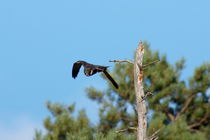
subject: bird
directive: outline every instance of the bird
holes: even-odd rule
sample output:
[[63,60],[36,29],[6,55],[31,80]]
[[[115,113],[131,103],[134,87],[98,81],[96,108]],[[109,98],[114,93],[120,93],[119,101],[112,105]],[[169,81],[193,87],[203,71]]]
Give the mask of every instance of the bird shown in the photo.
[[120,88],[119,87],[117,83],[116,82],[107,71],[107,68],[110,66],[104,66],[91,64],[86,62],[87,61],[78,60],[80,61],[78,61],[73,64],[72,73],[72,77],[75,79],[77,76],[82,65],[84,68],[84,74],[87,76],[91,76],[99,72],[103,72],[108,79],[109,79],[116,89]]

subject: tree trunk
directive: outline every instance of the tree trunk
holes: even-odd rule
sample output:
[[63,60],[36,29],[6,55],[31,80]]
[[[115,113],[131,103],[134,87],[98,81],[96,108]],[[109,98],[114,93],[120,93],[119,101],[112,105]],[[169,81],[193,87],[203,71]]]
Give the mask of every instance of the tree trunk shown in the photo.
[[135,86],[136,102],[137,106],[138,120],[137,137],[137,140],[146,140],[147,138],[146,131],[147,133],[147,119],[146,112],[147,114],[146,107],[144,98],[145,96],[143,86],[143,60],[144,48],[142,42],[140,42],[138,47],[136,51],[134,63],[134,82]]

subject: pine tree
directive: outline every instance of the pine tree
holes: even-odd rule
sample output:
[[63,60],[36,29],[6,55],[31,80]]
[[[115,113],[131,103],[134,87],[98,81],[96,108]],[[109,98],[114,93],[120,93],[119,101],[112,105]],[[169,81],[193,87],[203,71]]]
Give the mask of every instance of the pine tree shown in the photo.
[[[148,115],[149,125],[148,131],[150,135],[159,129],[161,130],[159,135],[161,139],[179,140],[194,139],[200,139],[200,140],[209,138],[210,126],[210,110],[209,95],[206,90],[210,89],[210,63],[206,63],[195,69],[195,73],[190,79],[185,81],[180,79],[181,73],[185,66],[184,65],[185,61],[182,57],[175,65],[171,65],[167,60],[166,55],[160,56],[158,51],[152,52],[147,42],[144,43],[145,49],[144,63],[146,64],[159,59],[160,62],[144,70],[144,86],[145,92],[151,92],[155,95],[148,97],[148,107],[149,111]],[[87,89],[88,97],[94,101],[98,102],[100,106],[100,121],[98,128],[104,133],[114,128],[123,129],[123,128],[134,127],[137,125],[137,118],[134,88],[133,71],[133,66],[130,64],[120,64],[115,65],[113,76],[119,84],[120,89],[116,90],[113,86],[109,85],[108,89],[104,91],[97,90],[92,87]],[[133,130],[128,130],[131,131],[133,134]]]
[[[167,60],[166,55],[160,56],[159,52],[155,51],[156,52],[151,51],[147,42],[144,42],[145,49],[144,64],[151,62],[158,59],[161,61],[156,64],[152,65],[144,69],[144,88],[145,92],[151,92],[155,95],[147,97],[148,119],[149,126],[148,129],[148,135],[153,134],[156,130],[160,129],[159,136],[159,140],[206,140],[210,138],[210,102],[208,90],[210,89],[210,63],[206,63],[195,69],[194,75],[188,80],[180,80],[181,73],[185,66],[184,65],[185,61],[182,57],[175,65],[171,65]],[[136,132],[135,129],[129,129],[137,126],[137,117],[134,88],[133,69],[133,64],[117,63],[112,73],[113,78],[118,82],[120,88],[117,90],[107,81],[109,87],[103,91],[98,90],[93,87],[87,88],[86,90],[88,98],[98,103],[100,107],[99,110],[99,116],[100,118],[98,126],[92,126],[84,111],[81,111],[77,117],[72,117],[73,110],[74,106],[67,107],[59,104],[53,104],[48,103],[48,109],[52,112],[52,117],[48,117],[45,121],[44,125],[47,130],[47,134],[43,135],[37,131],[35,136],[35,140],[69,140],[73,139],[84,140],[105,139],[110,140],[114,139],[123,140],[134,140]],[[106,80],[103,74],[101,76]],[[117,130],[124,130],[122,132]]]
[[106,135],[103,133],[99,131],[92,125],[87,117],[85,112],[84,110],[80,110],[77,117],[73,117],[74,109],[75,111],[75,106],[74,104],[69,106],[60,104],[61,103],[55,103],[53,104],[49,102],[47,102],[47,107],[50,112],[51,112],[51,116],[47,117],[44,121],[44,126],[47,132],[47,133],[43,135],[41,131],[36,130],[34,138],[34,140],[117,140],[115,139],[124,140],[134,140],[136,136],[129,136],[125,137],[121,134],[117,134],[114,130],[110,130]]
[[81,140],[93,139],[92,138],[93,128],[92,128],[88,118],[87,117],[84,110],[79,111],[78,116],[74,118],[73,116],[74,108],[75,110],[75,105],[65,106],[67,105],[62,105],[58,103],[55,103],[53,104],[49,102],[47,102],[47,107],[49,111],[50,111],[52,116],[47,117],[44,122],[44,127],[46,128],[47,132],[47,134],[43,136],[42,135],[40,131],[36,131],[35,137],[34,140],[74,140],[79,136]]

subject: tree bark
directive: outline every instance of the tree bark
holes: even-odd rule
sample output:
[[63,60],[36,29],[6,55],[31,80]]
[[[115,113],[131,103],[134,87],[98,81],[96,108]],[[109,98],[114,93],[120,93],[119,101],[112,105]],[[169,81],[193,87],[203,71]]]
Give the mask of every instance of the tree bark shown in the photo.
[[138,47],[136,51],[134,63],[134,83],[135,87],[136,101],[137,107],[138,119],[137,136],[137,140],[146,140],[147,138],[147,133],[146,135],[147,129],[147,118],[146,114],[147,112],[144,98],[145,96],[143,86],[143,60],[144,48],[142,42],[140,42]]

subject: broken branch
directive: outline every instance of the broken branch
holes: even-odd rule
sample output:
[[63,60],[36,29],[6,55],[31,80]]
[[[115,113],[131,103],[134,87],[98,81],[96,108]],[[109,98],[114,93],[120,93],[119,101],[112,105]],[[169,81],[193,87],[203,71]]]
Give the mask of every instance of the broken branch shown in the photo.
[[140,102],[144,101],[148,96],[155,95],[151,92],[147,92],[142,98],[142,100]]
[[129,60],[109,60],[109,62],[120,62],[118,63],[126,62],[132,64],[134,64],[134,62]]
[[157,140],[158,138],[157,134],[161,131],[160,130],[159,128],[158,130],[154,132],[151,136],[146,139],[148,140]]

